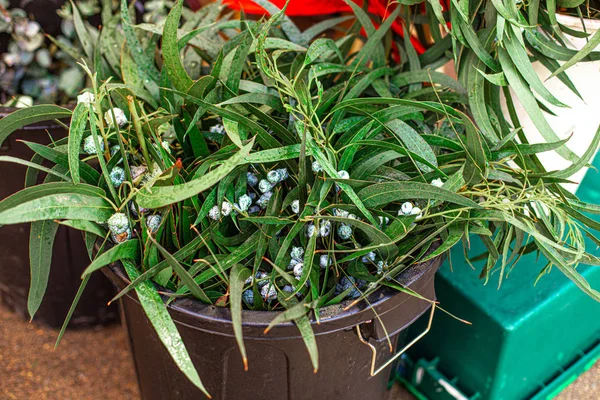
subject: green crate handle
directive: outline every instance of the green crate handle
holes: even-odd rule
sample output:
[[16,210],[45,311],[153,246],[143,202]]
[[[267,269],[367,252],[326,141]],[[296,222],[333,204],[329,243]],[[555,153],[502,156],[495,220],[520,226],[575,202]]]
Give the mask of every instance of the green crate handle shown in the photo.
[[372,358],[370,368],[370,376],[372,377],[378,374],[397,359],[403,354],[430,331],[432,325],[434,313],[436,308],[436,303],[432,302],[431,310],[427,326],[423,332],[416,337],[401,350],[377,369],[375,371],[375,364],[376,360],[377,352],[376,348],[370,343],[363,338],[360,328],[360,324],[356,326],[356,332],[359,339],[362,343],[370,347],[372,353]]

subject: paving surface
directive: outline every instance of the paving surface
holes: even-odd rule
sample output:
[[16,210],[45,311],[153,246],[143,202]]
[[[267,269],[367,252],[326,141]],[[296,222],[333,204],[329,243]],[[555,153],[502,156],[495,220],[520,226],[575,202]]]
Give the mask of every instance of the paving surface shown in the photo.
[[[9,312],[0,305],[0,400],[104,400],[108,399],[131,400],[139,400],[135,374],[127,345],[125,333],[119,325],[84,331],[71,331],[67,333],[58,349],[54,350],[57,331],[22,320]],[[558,400],[600,400],[600,362],[580,377],[557,397]],[[403,388],[396,385],[386,400],[408,400],[414,398]]]

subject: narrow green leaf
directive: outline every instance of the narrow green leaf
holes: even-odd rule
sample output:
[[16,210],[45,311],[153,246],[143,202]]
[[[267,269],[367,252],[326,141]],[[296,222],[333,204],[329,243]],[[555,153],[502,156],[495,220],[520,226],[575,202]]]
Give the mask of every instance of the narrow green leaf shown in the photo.
[[79,164],[80,162],[79,158],[81,142],[88,119],[89,108],[83,103],[78,103],[73,112],[69,129],[68,142],[68,153],[69,167],[73,181],[76,184],[80,183],[80,168]]
[[71,178],[53,169],[44,167],[44,166],[38,164],[23,160],[22,159],[10,156],[0,156],[0,162],[8,162],[22,165],[42,171],[59,178],[65,181],[70,182]]
[[178,0],[169,13],[165,21],[163,33],[162,46],[163,59],[167,73],[174,87],[178,90],[185,92],[194,84],[184,67],[182,61],[177,43],[177,33],[183,5],[183,0]]
[[448,229],[448,236],[441,242],[440,246],[428,255],[419,260],[419,262],[424,262],[433,259],[449,250],[461,240],[464,235],[464,223],[456,223],[451,225]]
[[476,208],[481,208],[478,204],[469,199],[445,189],[428,184],[416,182],[391,182],[387,183],[380,183],[374,184],[363,189],[357,195],[367,207],[377,207],[388,204],[395,201],[417,199],[427,199],[445,201],[467,207]]
[[265,93],[246,93],[238,96],[227,100],[217,105],[220,106],[231,104],[245,104],[249,103],[254,104],[260,104],[268,106],[280,112],[284,112],[283,105],[280,98],[274,95]]
[[152,95],[153,97],[158,98],[159,90],[158,83],[160,80],[160,73],[154,64],[154,60],[150,58],[144,50],[146,49],[141,44],[135,33],[128,8],[128,0],[121,0],[121,10],[122,26],[130,53],[139,69],[140,75],[142,75],[144,83],[146,87]]
[[27,304],[29,314],[32,320],[40,306],[47,287],[52,258],[53,245],[58,227],[58,224],[52,221],[38,221],[31,224],[29,248],[30,266],[30,286]]
[[[157,290],[149,280],[145,280],[136,286],[135,290],[140,303],[146,315],[155,329],[156,333],[178,367],[187,378],[208,397],[211,397],[203,385],[180,335],[162,299]],[[133,281],[140,275],[134,264],[128,260],[123,260],[122,262],[129,277]]]
[[194,196],[211,187],[217,183],[237,167],[242,164],[252,148],[254,142],[253,139],[250,143],[243,147],[234,155],[225,161],[217,168],[198,178],[192,180],[183,184],[170,186],[157,186],[150,188],[144,188],[137,193],[136,200],[140,207],[149,208],[156,208],[175,203]]
[[592,51],[596,49],[600,44],[600,30],[598,30],[579,51],[575,55],[559,68],[550,75],[549,79],[563,72],[585,58],[589,56]]
[[[301,334],[307,348],[312,364],[314,372],[317,373],[319,366],[319,357],[317,345],[314,333],[309,319],[307,315],[294,319],[294,320]],[[298,300],[295,298],[286,299],[285,296],[278,296],[279,300],[288,310],[298,304]]]
[[71,1],[71,7],[73,15],[73,22],[77,35],[77,37],[90,61],[94,59],[94,49],[95,41],[85,25],[81,15],[77,7],[73,1]]
[[507,82],[503,72],[500,72],[491,74],[487,74],[481,70],[476,67],[474,68],[487,80],[491,83],[498,86],[508,86],[508,82]]
[[188,289],[195,298],[207,304],[212,304],[212,303],[206,294],[194,280],[185,268],[183,268],[176,258],[165,249],[150,235],[148,237],[153,244],[159,251],[168,263],[173,269],[182,282]]
[[83,184],[77,185],[67,182],[53,182],[51,183],[45,183],[42,185],[28,187],[0,201],[0,212],[8,210],[23,203],[46,196],[56,194],[76,193],[94,196],[104,196],[105,192],[100,188],[94,186]]
[[[388,129],[401,140],[407,149],[417,154],[428,161],[431,164],[437,167],[437,160],[434,152],[424,139],[411,127],[406,123],[398,119],[394,119],[385,124]],[[421,163],[417,163],[418,167],[424,172],[431,172],[431,168]]]
[[362,221],[349,218],[331,216],[327,216],[326,220],[341,222],[347,225],[353,226],[362,231],[369,239],[372,246],[378,247],[378,251],[383,259],[391,259],[397,255],[399,249],[394,244],[392,239],[386,234],[368,223]]
[[312,42],[306,53],[304,65],[310,64],[317,60],[319,57],[327,55],[328,52],[332,52],[337,55],[340,62],[344,61],[341,53],[334,40],[327,38],[320,38]]
[[22,203],[0,213],[0,224],[13,224],[45,220],[64,219],[79,219],[100,222],[106,222],[110,216],[114,213],[114,209],[107,201],[100,197],[71,193],[66,193],[62,194],[54,194],[35,199]]
[[[514,68],[507,52],[504,48],[498,47],[498,53],[499,59],[506,77],[535,126],[548,142],[555,142],[560,140],[545,118],[540,109],[535,98],[523,79]],[[576,162],[579,158],[578,156],[566,147],[557,149],[557,153],[566,159],[572,162]]]
[[578,273],[574,267],[568,264],[562,256],[555,249],[551,248],[541,241],[535,240],[537,245],[540,250],[548,259],[553,264],[568,278],[572,281],[585,293],[597,301],[600,301],[600,293],[592,288],[582,275]]
[[467,139],[466,147],[467,153],[467,161],[464,167],[463,176],[467,184],[474,185],[482,181],[486,177],[487,163],[484,146],[483,137],[479,133],[476,128],[468,119],[468,117],[464,116],[465,127]]
[[131,240],[128,240],[113,247],[97,256],[87,268],[82,272],[82,279],[94,272],[110,264],[126,259],[131,259],[135,260],[139,259],[139,240],[135,239]]
[[383,61],[373,57],[377,48],[382,48],[382,40],[383,38],[390,28],[392,24],[396,19],[401,11],[402,7],[396,7],[389,15],[386,19],[373,34],[369,36],[368,40],[355,57],[351,66],[358,67],[364,66],[368,61],[373,59],[373,63],[375,68],[383,66]]
[[513,35],[512,31],[507,32],[508,37],[504,42],[506,47],[506,51],[523,77],[535,92],[542,98],[548,102],[558,107],[567,107],[564,103],[560,102],[544,85],[541,81],[534,69],[527,53],[525,49]]
[[292,42],[301,44],[305,44],[303,39],[304,39],[301,32],[291,19],[276,6],[271,2],[267,0],[252,0],[263,8],[273,17],[282,18],[281,24],[281,28]]
[[585,167],[592,159],[596,153],[600,144],[600,127],[599,127],[592,141],[587,148],[585,152],[581,158],[568,167],[561,170],[550,172],[550,176],[561,178],[569,178],[578,171]]
[[0,119],[0,147],[6,138],[15,131],[25,126],[40,122],[67,118],[71,116],[71,110],[54,105],[37,105],[17,110]]
[[106,237],[107,233],[106,229],[105,229],[97,223],[89,221],[83,220],[65,220],[63,221],[58,221],[59,224],[84,232],[88,232],[100,237]]
[[55,350],[60,343],[62,339],[77,305],[90,278],[88,274],[82,281],[66,316],[58,335],[55,344]]
[[227,135],[232,142],[239,148],[243,147],[242,139],[240,138],[240,134],[238,128],[238,123],[234,121],[227,118],[223,118],[223,126]]
[[[68,145],[61,145],[53,147],[42,145],[34,142],[24,141],[22,142],[29,147],[34,152],[47,160],[65,168],[65,170],[69,171]],[[78,160],[80,178],[87,183],[96,186],[100,178],[100,173],[90,165]]]
[[231,315],[234,333],[244,364],[244,370],[248,371],[248,364],[247,355],[243,339],[242,324],[242,295],[246,279],[247,280],[253,272],[239,264],[235,264],[231,270],[229,286]]
[[[309,305],[299,302],[290,308],[282,312],[277,314],[269,324],[265,330],[266,333],[279,324],[297,319],[305,316],[311,307]],[[286,294],[288,298],[290,296]]]

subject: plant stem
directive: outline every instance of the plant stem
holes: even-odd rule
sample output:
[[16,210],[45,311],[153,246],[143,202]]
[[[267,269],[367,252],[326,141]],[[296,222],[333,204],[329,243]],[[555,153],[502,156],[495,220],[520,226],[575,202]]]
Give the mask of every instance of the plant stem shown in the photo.
[[153,163],[150,157],[147,149],[145,140],[137,111],[135,105],[134,99],[132,96],[128,96],[127,99],[133,123],[143,155],[148,167],[150,173],[153,173]]

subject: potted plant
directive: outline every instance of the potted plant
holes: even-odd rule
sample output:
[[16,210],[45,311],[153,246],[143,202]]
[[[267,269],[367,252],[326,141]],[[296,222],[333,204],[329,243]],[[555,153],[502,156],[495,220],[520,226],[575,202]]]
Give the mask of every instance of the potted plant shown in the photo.
[[[96,245],[95,259],[83,274],[83,288],[92,272],[102,269],[119,287],[144,398],[198,398],[202,393],[220,398],[311,397],[344,398],[382,397],[387,376],[368,376],[386,362],[401,330],[435,302],[430,278],[444,252],[460,242],[468,249],[469,233],[481,236],[489,251],[482,279],[511,268],[522,253],[540,251],[592,298],[600,297],[576,272],[577,263],[599,263],[585,251],[583,233],[597,226],[579,211],[597,210],[559,188],[566,178],[549,173],[532,160],[535,154],[564,146],[563,141],[532,145],[518,142],[512,134],[492,143],[470,119],[464,88],[444,75],[420,69],[409,39],[395,43],[405,62],[396,64],[391,55],[391,26],[402,9],[395,9],[377,31],[361,8],[354,8],[360,22],[338,41],[302,33],[279,11],[268,22],[228,21],[223,25],[232,35],[213,56],[194,47],[211,69],[197,79],[191,78],[179,55],[187,40],[209,30],[213,25],[179,33],[182,2],[176,4],[161,30],[160,71],[154,63],[155,49],[135,46],[143,35],[131,35],[127,2],[121,2],[128,51],[141,78],[128,87],[99,79],[101,62],[86,68],[92,84],[73,111],[68,140],[54,168],[44,170],[58,180],[28,188],[0,202],[0,224],[59,220],[86,233],[90,247]],[[12,126],[0,123],[3,134],[34,119],[56,117],[22,112]],[[357,53],[350,46],[362,27],[370,35]],[[31,241],[35,249],[50,251],[44,235]],[[575,173],[592,155],[587,153],[567,170]],[[159,91],[156,108],[141,89]],[[146,25],[139,28],[151,33],[155,27]],[[35,147],[39,155],[49,148]],[[98,171],[87,163],[98,162]]]

